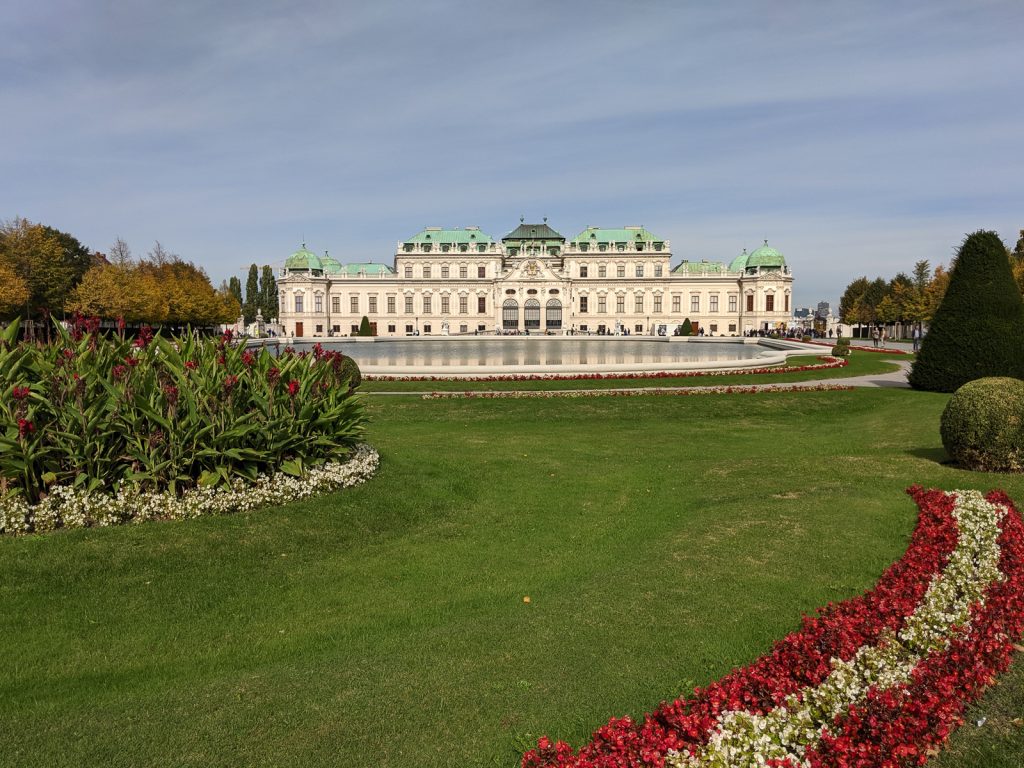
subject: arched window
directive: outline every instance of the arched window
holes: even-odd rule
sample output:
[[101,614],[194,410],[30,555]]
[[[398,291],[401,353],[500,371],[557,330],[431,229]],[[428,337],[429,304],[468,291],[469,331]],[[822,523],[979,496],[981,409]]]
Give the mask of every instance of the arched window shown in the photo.
[[546,305],[546,310],[545,327],[549,330],[557,330],[562,328],[562,305],[559,299],[551,298]]
[[541,317],[540,302],[536,299],[529,299],[525,302],[524,309],[524,325],[526,329],[531,330],[535,329],[539,330],[540,326],[540,315]]
[[518,302],[514,299],[509,298],[504,301],[502,307],[503,328],[506,330],[518,330],[519,324],[519,313]]

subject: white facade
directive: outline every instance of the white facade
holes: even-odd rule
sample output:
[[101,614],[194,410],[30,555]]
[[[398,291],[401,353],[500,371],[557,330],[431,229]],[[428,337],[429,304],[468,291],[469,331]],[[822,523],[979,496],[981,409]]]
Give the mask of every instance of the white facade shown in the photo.
[[687,319],[707,335],[734,336],[788,326],[791,315],[792,275],[781,254],[766,245],[731,262],[684,262],[671,270],[671,245],[638,226],[615,229],[590,228],[569,241],[546,225],[522,224],[498,243],[476,228],[451,229],[429,228],[397,246],[392,266],[369,263],[342,265],[328,256],[318,257],[304,248],[288,259],[279,279],[280,321],[287,336],[308,338],[355,334],[365,315],[379,336],[448,335],[483,333],[610,333],[651,334],[671,331]]

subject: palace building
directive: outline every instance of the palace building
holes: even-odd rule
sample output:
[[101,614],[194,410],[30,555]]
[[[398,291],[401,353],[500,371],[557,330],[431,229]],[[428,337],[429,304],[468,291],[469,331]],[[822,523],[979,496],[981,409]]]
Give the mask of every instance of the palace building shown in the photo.
[[522,222],[498,242],[476,227],[452,228],[429,227],[397,245],[392,265],[369,263],[342,264],[326,254],[319,256],[303,247],[287,259],[280,277],[280,323],[288,337],[321,337],[356,334],[364,315],[377,336],[458,335],[481,333],[594,333],[669,334],[687,319],[706,334],[729,337],[787,326],[791,317],[792,274],[782,254],[766,244],[749,253],[745,250],[729,262],[685,260],[672,268],[670,243],[638,225],[612,229],[589,227],[568,240],[544,222],[532,225]]

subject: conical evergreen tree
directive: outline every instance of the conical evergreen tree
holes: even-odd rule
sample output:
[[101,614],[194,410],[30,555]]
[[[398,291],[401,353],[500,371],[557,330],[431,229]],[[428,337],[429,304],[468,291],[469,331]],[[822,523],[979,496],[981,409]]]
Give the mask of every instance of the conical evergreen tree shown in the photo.
[[260,293],[258,278],[258,270],[256,264],[251,264],[247,277],[245,301],[243,305],[243,312],[246,323],[250,323],[254,320],[257,310],[261,308]]
[[228,293],[237,300],[239,307],[241,307],[243,303],[241,283],[237,276],[231,276],[228,285]]
[[261,307],[264,319],[268,321],[272,319],[278,318],[278,293],[276,279],[273,273],[272,267],[268,265],[264,265],[261,272],[260,283]]
[[1024,306],[1011,271],[1006,248],[996,233],[989,231],[978,231],[966,237],[955,259],[947,291],[933,318],[909,377],[910,384],[917,389],[941,392],[953,392],[968,381],[993,376],[1024,378]]

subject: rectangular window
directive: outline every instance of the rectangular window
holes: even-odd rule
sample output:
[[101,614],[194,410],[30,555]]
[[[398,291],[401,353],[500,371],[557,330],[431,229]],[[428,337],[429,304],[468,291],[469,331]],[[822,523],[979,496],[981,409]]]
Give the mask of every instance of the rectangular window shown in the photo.
[[598,265],[598,277],[603,278],[607,277],[607,268],[605,264]]
[[698,295],[691,295],[691,312],[699,312],[700,303],[700,299]]
[[410,280],[413,276],[413,269],[411,265],[404,266],[404,277]]
[[713,333],[718,331],[718,325],[716,324],[711,324],[710,327],[710,331]]
[[441,300],[441,311],[443,314],[447,314],[450,312],[449,303],[449,296],[445,295],[442,295]]
[[765,297],[765,309],[768,313],[774,311],[774,295],[770,294]]
[[710,304],[709,311],[714,313],[719,311],[719,298],[716,294],[709,297]]
[[358,314],[359,310],[359,300],[358,296],[350,296],[350,312],[353,314]]
[[644,298],[642,294],[636,294],[634,304],[634,312],[640,313],[644,311]]
[[304,299],[303,295],[295,295],[295,313],[302,313],[304,310]]
[[426,294],[423,298],[423,313],[427,314],[431,313],[432,309],[431,304],[431,296]]
[[468,314],[468,297],[462,294],[459,298],[459,314]]
[[654,277],[663,277],[663,264],[655,264],[654,269]]
[[390,314],[394,314],[396,311],[396,297],[392,296],[387,296],[387,312]]
[[624,295],[617,295],[616,300],[616,311],[619,313],[624,313],[625,299]]
[[681,310],[681,297],[678,295],[672,295],[672,313],[679,313]]
[[424,279],[428,279],[431,278],[431,265],[424,265],[422,270]]
[[732,323],[730,323],[728,327],[729,332],[733,332],[733,334],[736,330],[736,324]]
[[484,266],[478,266],[477,273],[478,274],[478,278],[485,278],[486,276],[486,267]]
[[584,278],[588,277],[588,266],[586,265],[581,265],[580,268],[580,278]]
[[467,279],[468,268],[464,265],[459,267],[459,279]]
[[662,313],[662,296],[658,294],[655,294],[653,300],[653,312],[658,313]]
[[785,307],[784,311],[788,313],[790,308],[789,305],[789,298],[790,300],[789,294],[785,295]]
[[441,269],[441,278],[444,279],[448,279],[449,277],[449,267],[447,266],[442,266]]
[[619,264],[621,265],[617,265],[617,277],[621,278],[625,278],[625,265]]
[[340,297],[334,296],[331,300],[331,306],[332,312],[336,314],[340,313]]
[[394,324],[389,324],[387,327],[388,332],[391,333],[395,333],[396,329],[396,325]]
[[413,296],[405,296],[405,314],[413,314],[414,311],[413,306]]
[[754,295],[746,295],[746,312],[754,312]]
[[412,324],[407,324],[405,327],[406,334],[412,335],[411,334],[413,333],[414,329]]
[[598,313],[606,313],[606,297],[602,295],[598,297],[598,310],[597,308]]
[[737,296],[733,295],[729,295],[729,312],[734,314],[737,310]]
[[580,304],[580,313],[588,313],[588,297],[583,296],[579,298]]
[[635,268],[635,276],[640,278],[644,277],[644,272],[645,272],[643,264],[637,264]]
[[317,294],[314,298],[314,311],[317,313],[323,313],[323,295]]
[[377,296],[371,296],[368,300],[368,312],[371,314],[377,314]]
[[478,299],[478,313],[482,314],[486,314],[486,297],[480,296]]

